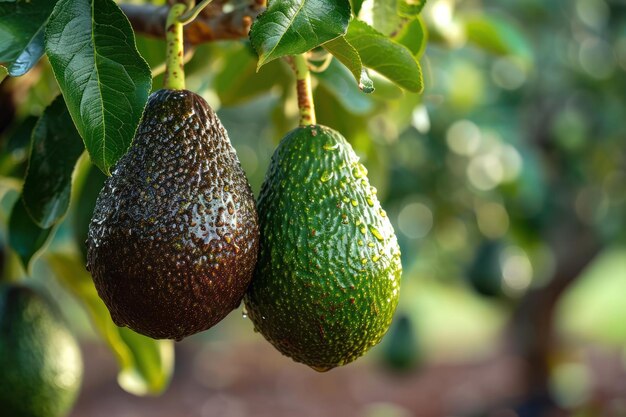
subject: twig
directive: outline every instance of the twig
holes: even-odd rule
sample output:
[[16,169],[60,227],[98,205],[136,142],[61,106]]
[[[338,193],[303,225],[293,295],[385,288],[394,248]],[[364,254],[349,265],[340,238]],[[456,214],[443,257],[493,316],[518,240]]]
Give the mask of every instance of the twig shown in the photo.
[[[253,21],[265,8],[265,0],[254,0],[254,2],[244,7],[238,8],[226,13],[217,13],[216,7],[208,7],[191,23],[184,27],[184,36],[186,44],[195,45],[211,41],[240,39],[247,37]],[[138,33],[152,37],[165,38],[165,24],[169,7],[165,6],[122,4],[121,8],[128,18],[134,30]],[[217,1],[216,5],[221,4]]]

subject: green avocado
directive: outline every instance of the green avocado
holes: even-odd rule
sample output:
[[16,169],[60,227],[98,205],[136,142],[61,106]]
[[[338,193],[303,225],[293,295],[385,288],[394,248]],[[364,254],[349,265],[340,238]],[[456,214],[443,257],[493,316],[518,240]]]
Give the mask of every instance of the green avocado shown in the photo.
[[466,276],[468,281],[475,292],[484,297],[492,297],[497,298],[506,296],[503,287],[503,272],[500,257],[506,245],[500,240],[485,240],[479,245],[472,263],[467,267]]
[[0,283],[0,415],[14,417],[56,417],[65,416],[73,406],[81,384],[83,367],[79,346],[58,313],[45,298],[27,287]]
[[376,189],[369,184],[366,170],[347,141],[337,132],[327,127],[316,125],[296,128],[283,139],[274,154],[262,188],[258,203],[261,238],[259,257],[253,281],[245,297],[247,313],[258,331],[282,353],[319,371],[324,371],[353,361],[379,342],[389,327],[398,301],[401,272],[400,251],[393,228],[376,196]]
[[180,339],[212,327],[239,305],[252,277],[258,253],[258,221],[253,194],[226,132],[218,118],[203,98],[187,90],[164,90],[151,94],[131,148],[116,165],[98,197],[89,229],[87,244],[87,264],[99,294],[107,306],[115,323],[156,339]]
[[383,361],[387,368],[397,373],[409,372],[415,368],[419,363],[421,354],[415,331],[410,316],[404,314],[400,315],[396,315],[396,318],[392,324],[389,333],[385,338],[382,354]]

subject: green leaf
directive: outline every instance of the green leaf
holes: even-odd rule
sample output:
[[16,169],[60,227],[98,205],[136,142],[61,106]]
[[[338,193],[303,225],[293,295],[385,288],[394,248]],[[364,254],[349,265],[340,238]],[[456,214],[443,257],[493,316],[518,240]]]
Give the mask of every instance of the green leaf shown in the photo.
[[421,18],[418,17],[406,23],[398,33],[393,38],[394,41],[407,47],[416,58],[419,59],[425,50],[427,41],[427,30]]
[[82,262],[74,256],[58,253],[51,253],[46,256],[46,260],[61,283],[69,289],[84,305],[96,329],[115,355],[119,365],[118,382],[123,389],[135,395],[160,394],[168,385],[173,371],[174,357],[173,341],[167,340],[155,340],[138,334],[126,328],[120,328],[113,323],[108,310],[98,295],[90,275],[85,269]]
[[82,255],[84,260],[86,260],[86,242],[88,235],[89,224],[91,220],[96,203],[97,198],[102,188],[107,177],[94,165],[90,164],[86,167],[87,171],[82,184],[77,184],[75,180],[75,185],[81,188],[75,188],[75,193],[77,202],[72,217],[73,234],[77,245]]
[[372,93],[372,97],[383,100],[388,101],[388,100],[395,101],[400,99],[405,96],[405,91],[397,85],[386,78],[375,72],[371,74],[371,76],[373,81],[376,86],[376,90]]
[[333,59],[328,67],[325,71],[315,74],[320,81],[335,98],[349,111],[354,114],[360,115],[369,113],[374,108],[374,104],[368,95],[363,94],[356,88],[356,84],[349,70],[344,66],[340,64],[337,60]]
[[528,59],[532,54],[530,45],[524,34],[508,19],[501,17],[492,15],[488,16],[481,15],[477,15],[468,18],[465,22],[465,27],[468,41],[485,50],[498,55],[517,55]]
[[28,214],[24,205],[22,198],[19,198],[14,205],[9,220],[9,244],[18,255],[25,268],[28,272],[30,262],[35,255],[45,244],[48,240],[51,234],[52,228],[44,229],[40,228],[31,218]]
[[354,16],[357,17],[362,7],[364,0],[350,0],[352,11]]
[[8,73],[12,76],[21,76],[30,70],[38,61],[44,53],[44,29],[50,15],[56,3],[56,0],[20,0],[12,2],[0,2],[0,62],[8,64]]
[[118,384],[127,391],[136,395],[143,395],[147,394],[156,395],[161,393],[168,387],[174,368],[174,342],[170,340],[155,340],[137,333],[127,328],[118,328],[119,334],[129,351],[133,359],[133,368],[122,369],[118,376]]
[[1,149],[0,156],[0,176],[8,177],[23,178],[25,169],[24,165],[27,158],[30,145],[30,140],[32,131],[38,119],[36,116],[30,116],[17,124],[4,139]]
[[323,44],[324,48],[334,56],[348,68],[357,82],[359,89],[366,93],[370,93],[374,91],[374,87],[372,82],[367,73],[363,67],[361,59],[355,48],[346,40],[344,36],[342,36]]
[[272,62],[262,68],[256,73],[256,58],[253,51],[245,46],[225,57],[225,63],[221,71],[217,74],[213,84],[223,106],[230,106],[242,103],[270,90],[274,86],[287,84],[291,79],[286,66],[279,61]]
[[112,0],[60,0],[53,11],[46,29],[46,51],[67,106],[77,128],[84,141],[92,162],[108,175],[111,167],[128,149],[140,120],[151,86],[151,73],[147,64],[137,51],[131,26],[124,14]]
[[402,18],[398,14],[398,4],[399,0],[373,0],[372,15],[372,26],[378,31],[385,35],[391,35],[397,31],[402,25]]
[[49,228],[63,217],[69,206],[72,174],[74,167],[84,148],[82,141],[72,121],[62,96],[58,96],[46,109],[33,130],[29,163],[24,183],[22,199],[29,214],[38,226],[44,229]]
[[[152,69],[165,63],[166,57],[166,44],[165,39],[152,38],[144,35],[137,34],[135,39],[137,48],[141,56],[145,59],[149,66]],[[185,68],[185,73],[187,73],[187,68]]]
[[32,132],[38,120],[38,116],[28,116],[16,126],[9,136],[4,145],[3,151],[8,152],[20,151],[29,147],[32,134]]
[[[347,138],[353,146],[360,136],[367,133],[367,123],[370,118],[366,115],[362,115],[354,114],[348,111],[337,98],[335,94],[331,93],[324,83],[314,90],[314,100],[316,107],[316,114],[317,122],[322,125],[331,126]],[[364,97],[369,99],[369,95]]]
[[427,0],[373,0],[372,20],[372,25],[375,29],[388,36],[396,36],[397,32],[402,28],[406,20],[419,16]]
[[270,61],[288,55],[294,55],[306,52],[332,39],[345,34],[351,14],[349,0],[272,0],[269,4],[267,10],[257,18],[250,31],[250,39],[253,46],[259,55],[258,68]]
[[421,92],[423,88],[422,72],[419,64],[409,49],[404,46],[393,41],[363,22],[355,19],[350,23],[346,37],[347,41],[357,50],[364,65],[376,71],[401,87],[412,92]]
[[421,12],[426,3],[426,0],[399,0],[397,5],[397,9],[398,15],[405,17],[412,18],[417,17]]

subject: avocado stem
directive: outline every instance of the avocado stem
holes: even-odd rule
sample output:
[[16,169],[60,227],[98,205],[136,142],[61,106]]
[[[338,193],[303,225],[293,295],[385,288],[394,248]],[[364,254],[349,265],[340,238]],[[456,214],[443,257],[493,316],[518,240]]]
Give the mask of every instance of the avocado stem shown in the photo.
[[300,126],[315,125],[316,121],[311,84],[311,77],[306,57],[303,55],[295,55],[291,57],[290,62],[296,76],[297,87],[298,103],[300,118]]
[[164,79],[164,88],[175,90],[185,90],[184,61],[183,25],[179,20],[180,16],[186,11],[187,7],[185,4],[179,3],[171,7],[167,17],[166,26],[166,69]]

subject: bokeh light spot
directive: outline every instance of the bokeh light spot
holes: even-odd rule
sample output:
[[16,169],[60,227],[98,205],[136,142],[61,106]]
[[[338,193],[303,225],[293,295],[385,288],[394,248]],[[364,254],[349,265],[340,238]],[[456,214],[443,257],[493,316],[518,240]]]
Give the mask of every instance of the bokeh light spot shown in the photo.
[[410,238],[417,239],[426,236],[433,226],[433,214],[429,207],[422,203],[410,203],[403,207],[398,216],[398,227],[401,233]]
[[470,182],[477,189],[486,191],[495,188],[504,178],[504,169],[500,160],[497,155],[491,154],[487,154],[472,158],[467,168],[467,175]]
[[492,78],[495,84],[504,89],[509,90],[515,90],[520,88],[525,82],[527,78],[526,70],[520,60],[512,57],[502,57],[504,58],[497,59],[492,66],[491,73]]
[[610,15],[610,11],[605,1],[601,0],[576,0],[576,12],[580,20],[589,27],[596,29],[602,29],[608,22]]
[[431,125],[429,115],[426,106],[422,105],[417,105],[414,109],[412,113],[412,119],[411,117],[412,126],[419,132],[423,134],[428,133],[430,129]]
[[611,76],[615,68],[615,61],[612,48],[607,42],[599,38],[591,37],[584,40],[580,46],[579,55],[580,64],[584,71],[588,73],[592,77],[599,79],[605,79]]
[[507,248],[503,253],[502,265],[503,283],[503,290],[510,295],[515,296],[525,292],[531,284],[533,276],[533,270],[532,265],[527,255],[521,248],[512,246]]
[[477,220],[479,229],[484,236],[493,239],[501,237],[505,235],[509,227],[509,217],[507,212],[501,204],[493,202],[489,202],[487,203],[481,203],[477,205],[476,210]]
[[454,152],[461,155],[472,155],[479,149],[481,142],[481,132],[477,125],[468,120],[459,120],[450,126],[446,135],[446,141],[450,149]]

